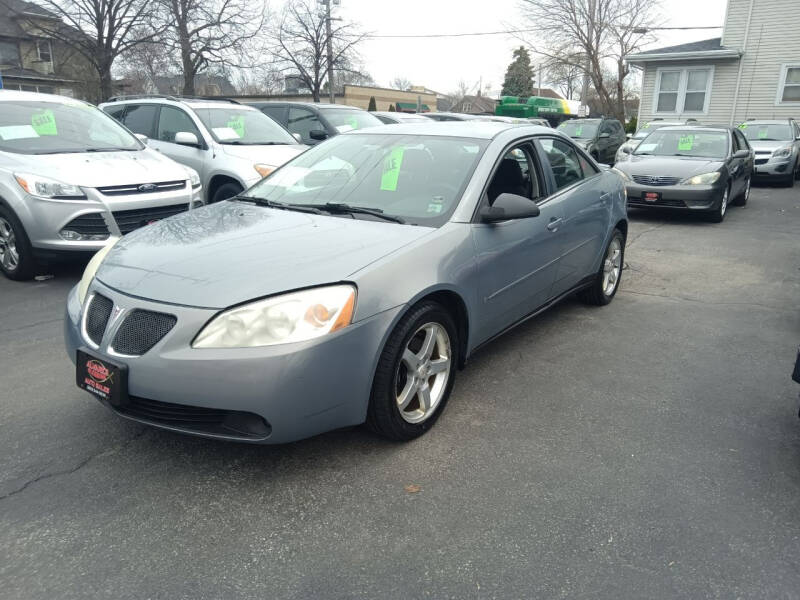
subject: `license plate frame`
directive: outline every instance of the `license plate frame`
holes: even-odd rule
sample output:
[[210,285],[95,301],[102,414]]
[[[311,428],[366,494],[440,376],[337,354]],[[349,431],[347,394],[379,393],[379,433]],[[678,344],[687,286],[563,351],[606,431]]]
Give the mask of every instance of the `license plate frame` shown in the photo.
[[661,194],[662,193],[658,192],[647,191],[642,193],[642,198],[645,202],[652,203],[657,203],[661,198]]
[[116,407],[121,407],[129,402],[127,379],[128,371],[127,366],[95,355],[86,349],[80,348],[76,354],[76,383],[79,388],[90,393],[95,397]]

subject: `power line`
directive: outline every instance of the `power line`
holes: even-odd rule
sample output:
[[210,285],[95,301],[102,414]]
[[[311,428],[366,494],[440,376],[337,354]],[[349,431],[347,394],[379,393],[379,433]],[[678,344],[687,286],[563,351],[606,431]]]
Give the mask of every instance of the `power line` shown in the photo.
[[[480,36],[503,35],[522,33],[530,33],[536,31],[536,29],[518,29],[514,30],[508,30],[481,32],[460,33],[438,34],[413,34],[381,35],[369,34],[364,37],[372,39],[425,38],[450,38]],[[703,26],[681,27],[648,27],[647,29],[651,31],[662,30],[697,30],[720,29],[724,26]]]

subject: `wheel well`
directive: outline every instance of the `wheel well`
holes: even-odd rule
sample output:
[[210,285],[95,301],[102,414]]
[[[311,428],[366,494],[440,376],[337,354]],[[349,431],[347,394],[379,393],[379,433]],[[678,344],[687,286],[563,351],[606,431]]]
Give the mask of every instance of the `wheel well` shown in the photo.
[[456,323],[458,329],[459,343],[459,361],[458,368],[463,368],[466,361],[466,353],[469,329],[468,315],[466,305],[463,300],[457,293],[451,291],[443,290],[429,294],[419,301],[432,300],[444,306],[453,317]]
[[211,180],[209,184],[209,188],[207,192],[207,201],[211,201],[213,199],[214,195],[219,188],[223,185],[228,183],[232,183],[242,187],[240,182],[235,179],[234,178],[222,175],[215,175]]
[[622,232],[624,237],[627,238],[628,230],[628,222],[625,220],[621,220],[614,226]]

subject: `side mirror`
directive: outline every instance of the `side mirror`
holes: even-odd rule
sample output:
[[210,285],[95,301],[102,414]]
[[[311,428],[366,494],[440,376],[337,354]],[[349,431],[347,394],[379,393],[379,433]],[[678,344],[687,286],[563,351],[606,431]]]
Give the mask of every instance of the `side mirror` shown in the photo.
[[495,223],[503,221],[529,218],[539,216],[540,210],[538,206],[532,200],[515,194],[507,193],[503,193],[496,198],[492,206],[483,207],[480,212],[481,221],[485,223]]
[[633,134],[629,133],[626,134],[626,139],[629,140],[633,138]]
[[309,137],[314,140],[322,141],[328,138],[328,133],[324,130],[311,130],[309,133]]
[[140,140],[144,145],[148,145],[149,140],[148,136],[141,134],[134,134],[136,138]]
[[200,146],[199,141],[195,133],[190,132],[177,132],[175,135],[174,142],[177,144],[187,146],[198,147]]
[[299,133],[293,133],[292,135],[295,140],[298,142],[296,143],[303,144],[302,137]]
[[750,151],[748,150],[738,150],[733,154],[733,158],[748,158],[750,155]]
[[620,149],[622,153],[627,154],[632,154],[634,149],[628,146],[622,146]]
[[601,139],[609,138],[610,137],[610,133],[606,132],[604,132],[600,134],[599,137]]

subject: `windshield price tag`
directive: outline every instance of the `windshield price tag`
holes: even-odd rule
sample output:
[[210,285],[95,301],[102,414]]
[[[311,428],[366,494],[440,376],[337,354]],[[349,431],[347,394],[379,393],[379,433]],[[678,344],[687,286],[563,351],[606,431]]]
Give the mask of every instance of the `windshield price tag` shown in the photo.
[[385,160],[382,173],[380,191],[396,191],[398,182],[400,169],[402,164],[404,153],[404,148],[393,148]]
[[761,127],[763,128],[759,128],[758,134],[758,138],[761,139],[766,139],[768,136],[768,127]]
[[44,111],[33,114],[31,118],[31,123],[36,133],[40,136],[53,136],[58,135],[55,117],[53,111],[49,109],[42,110]]
[[226,123],[226,127],[230,128],[236,133],[239,138],[243,138],[245,135],[245,130],[244,117],[240,115],[232,118]]
[[692,151],[693,147],[694,136],[690,134],[686,135],[681,135],[679,139],[678,150],[683,151]]
[[583,126],[581,125],[576,128],[574,137],[580,138],[582,135]]

